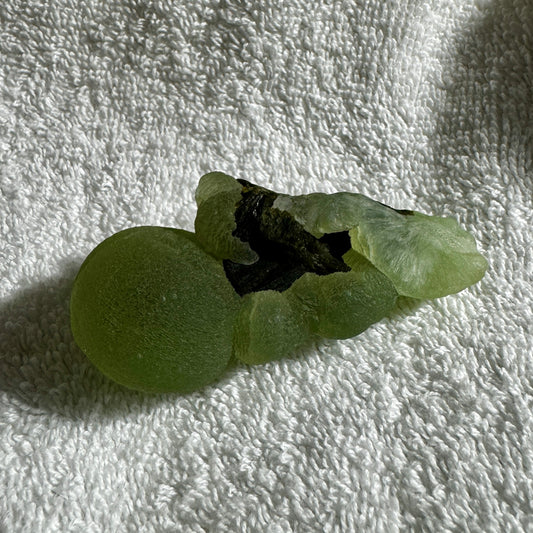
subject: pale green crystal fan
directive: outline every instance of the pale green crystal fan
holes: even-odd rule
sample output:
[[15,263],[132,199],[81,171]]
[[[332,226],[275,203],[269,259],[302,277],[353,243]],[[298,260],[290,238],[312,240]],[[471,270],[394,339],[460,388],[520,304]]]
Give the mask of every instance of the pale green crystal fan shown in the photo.
[[[481,280],[487,267],[487,261],[478,253],[473,237],[461,228],[454,219],[427,216],[417,212],[396,210],[357,193],[315,194],[293,197],[275,193],[241,180],[235,181],[241,185],[242,198],[233,209],[232,237],[248,238],[261,263],[264,254],[270,255],[261,268],[233,259],[230,254],[222,255],[228,276],[239,293],[246,293],[235,327],[234,350],[236,357],[248,363],[260,363],[288,355],[312,336],[345,338],[357,335],[389,313],[395,304],[398,295],[420,298],[434,298],[457,292]],[[306,258],[301,250],[309,245],[309,236],[319,243],[344,233],[348,236],[350,246],[341,257],[347,271],[320,271],[325,261],[315,260],[320,250]],[[305,257],[296,269],[300,275],[286,288],[277,278],[275,283],[268,279],[254,285],[255,277],[265,269],[271,269],[273,247],[275,253],[281,251],[290,256]],[[218,204],[217,214],[228,208],[227,200],[215,192],[210,197],[213,206]],[[202,177],[201,186],[214,192],[214,183],[221,179],[219,175],[212,174]],[[210,220],[211,227],[221,227],[214,218]],[[258,226],[252,231],[247,231],[247,225]],[[275,296],[271,290],[272,286],[280,291]],[[283,245],[274,248],[272,240]],[[299,233],[294,231],[295,225],[302,229]],[[225,174],[224,183],[231,183]],[[271,229],[277,224],[282,230]],[[293,264],[285,269],[290,273]],[[206,250],[211,251],[205,239]]]
[[309,232],[318,237],[328,233],[349,231],[352,248],[364,256],[391,280],[399,294],[416,298],[436,298],[458,292],[480,280],[486,271],[487,261],[477,250],[474,238],[452,219],[430,216],[411,211],[398,211],[359,194],[351,193],[322,194],[314,193],[309,195],[290,197],[281,194],[273,205],[279,209],[290,213]]
[[225,369],[232,355],[247,364],[266,363],[289,355],[315,337],[344,339],[358,334],[391,312],[399,295],[420,298],[436,298],[462,290],[483,278],[488,262],[478,253],[473,237],[450,218],[434,217],[411,211],[398,211],[356,193],[314,194],[293,197],[277,193],[216,171],[201,177],[196,193],[198,208],[195,224],[195,234],[177,229],[153,227],[130,228],[108,238],[91,252],[81,267],[73,287],[71,299],[71,326],[76,342],[94,364],[108,377],[130,388],[150,392],[193,391],[215,380]]

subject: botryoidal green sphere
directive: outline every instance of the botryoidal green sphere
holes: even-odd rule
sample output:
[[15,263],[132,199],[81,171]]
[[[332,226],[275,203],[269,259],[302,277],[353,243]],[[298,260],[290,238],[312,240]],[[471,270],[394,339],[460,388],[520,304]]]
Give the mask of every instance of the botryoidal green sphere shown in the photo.
[[197,243],[195,235],[184,230],[146,226],[124,230],[106,239],[93,250],[82,265],[73,286],[70,305],[72,333],[77,344],[99,370],[113,380],[129,388],[149,392],[188,392],[199,388],[215,380],[225,369],[231,356],[233,326],[240,299],[226,277],[221,262],[204,252]]

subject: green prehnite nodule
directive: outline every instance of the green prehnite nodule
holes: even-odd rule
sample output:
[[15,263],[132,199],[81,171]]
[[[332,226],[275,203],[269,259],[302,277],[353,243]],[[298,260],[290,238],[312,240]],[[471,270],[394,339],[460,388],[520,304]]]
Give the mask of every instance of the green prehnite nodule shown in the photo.
[[198,207],[194,234],[180,229],[146,226],[127,229],[107,238],[88,255],[75,280],[71,297],[71,327],[76,343],[102,373],[128,388],[149,392],[191,392],[217,380],[233,356],[246,364],[258,364],[283,358],[317,337],[342,339],[355,336],[391,312],[399,294],[419,299],[440,297],[460,291],[482,279],[488,264],[477,250],[474,238],[450,218],[434,217],[411,211],[398,211],[357,193],[315,194],[292,196],[281,194],[215,171],[202,177],[195,194]]
[[232,352],[232,330],[241,300],[226,278],[221,262],[206,253],[198,244],[194,234],[178,229],[155,227],[133,227],[111,236],[96,247],[87,258],[80,269],[73,287],[70,307],[72,332],[78,345],[99,370],[113,380],[130,388],[149,392],[192,391],[216,379],[226,367]]

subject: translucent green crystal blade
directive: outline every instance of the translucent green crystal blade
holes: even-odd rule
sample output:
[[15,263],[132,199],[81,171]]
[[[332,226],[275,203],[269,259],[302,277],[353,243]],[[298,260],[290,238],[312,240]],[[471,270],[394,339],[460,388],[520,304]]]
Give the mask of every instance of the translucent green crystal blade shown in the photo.
[[318,237],[324,234],[348,230],[353,249],[365,257],[391,280],[399,294],[417,298],[434,298],[457,292],[479,281],[486,271],[487,261],[477,250],[474,238],[452,219],[429,216],[410,211],[398,211],[359,194],[349,193],[324,194],[315,193],[309,195],[292,197],[284,195],[275,200],[275,207],[288,212],[312,234]]

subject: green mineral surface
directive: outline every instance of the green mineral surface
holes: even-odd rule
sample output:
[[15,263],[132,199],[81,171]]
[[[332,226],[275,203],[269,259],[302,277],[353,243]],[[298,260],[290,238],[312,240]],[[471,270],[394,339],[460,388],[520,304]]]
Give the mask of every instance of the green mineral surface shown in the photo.
[[244,363],[257,364],[284,358],[316,337],[343,339],[357,335],[392,311],[399,295],[420,299],[437,298],[460,291],[482,279],[488,264],[476,248],[475,239],[452,219],[390,208],[363,195],[349,192],[287,196],[216,171],[202,177],[196,190],[197,212],[194,234],[178,229],[154,227],[129,228],[108,238],[91,252],[81,267],[73,287],[71,299],[71,325],[76,342],[94,364],[108,377],[130,388],[150,392],[190,392],[214,381],[225,369],[232,355]]

